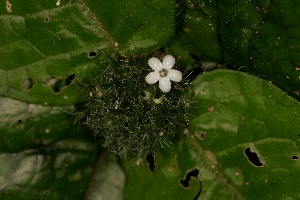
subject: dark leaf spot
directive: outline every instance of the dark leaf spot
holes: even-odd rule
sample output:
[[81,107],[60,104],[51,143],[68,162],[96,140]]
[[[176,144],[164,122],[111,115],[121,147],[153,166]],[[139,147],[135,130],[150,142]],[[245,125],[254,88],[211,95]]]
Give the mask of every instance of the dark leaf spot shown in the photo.
[[35,137],[34,141],[37,145],[38,144],[40,143],[40,139],[36,138]]
[[189,189],[190,183],[191,178],[194,178],[198,180],[200,184],[200,189],[195,198],[193,199],[196,200],[199,198],[199,197],[202,191],[202,181],[198,179],[198,176],[200,171],[198,169],[194,169],[190,171],[186,174],[186,175],[184,179],[180,179],[179,182],[182,187],[186,189]]
[[247,157],[249,162],[253,165],[257,167],[263,167],[263,163],[261,163],[259,158],[255,152],[251,152],[250,148],[246,148],[244,151],[245,156]]
[[22,124],[22,120],[20,118],[18,121],[19,124]]
[[6,1],[6,8],[7,12],[11,12],[10,13],[12,12],[12,4],[8,1]]
[[292,156],[292,160],[298,160],[300,158],[298,156],[294,155]]
[[97,56],[99,54],[97,52],[93,51],[88,54],[88,58],[93,58]]
[[154,172],[155,166],[155,155],[152,153],[150,151],[146,157],[146,159],[149,165],[150,170],[153,172]]
[[21,81],[21,85],[24,90],[26,90],[30,89],[34,86],[35,82],[32,78],[26,78]]
[[211,112],[213,112],[215,108],[214,106],[210,106],[209,108],[208,106],[208,111]]
[[44,19],[44,22],[48,22],[49,20],[48,16],[47,18],[46,16]]

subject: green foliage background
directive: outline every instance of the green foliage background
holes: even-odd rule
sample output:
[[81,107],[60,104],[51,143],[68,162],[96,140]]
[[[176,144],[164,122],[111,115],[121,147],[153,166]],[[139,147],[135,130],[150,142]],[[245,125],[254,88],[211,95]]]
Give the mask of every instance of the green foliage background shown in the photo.
[[[298,101],[300,93],[300,2],[279,0],[166,0],[162,1],[148,0],[104,1],[80,0],[64,1],[10,0],[0,2],[0,199],[171,199],[193,199],[200,193],[199,199],[300,199],[299,133],[300,123],[300,105]],[[213,62],[225,68],[203,73],[196,77],[188,89],[192,102],[190,113],[190,133],[174,140],[173,145],[156,156],[155,171],[151,172],[146,162],[129,158],[125,159],[106,153],[95,140],[90,132],[83,127],[74,125],[74,118],[71,114],[85,98],[76,85],[76,81],[89,78],[85,75],[105,67],[102,63],[108,58],[101,51],[113,57],[118,54],[129,55],[150,54],[161,48],[176,57],[176,67],[184,71],[201,67],[201,62]],[[187,188],[181,184],[195,168],[200,173],[191,179]],[[255,163],[245,151],[249,148],[262,165]]]

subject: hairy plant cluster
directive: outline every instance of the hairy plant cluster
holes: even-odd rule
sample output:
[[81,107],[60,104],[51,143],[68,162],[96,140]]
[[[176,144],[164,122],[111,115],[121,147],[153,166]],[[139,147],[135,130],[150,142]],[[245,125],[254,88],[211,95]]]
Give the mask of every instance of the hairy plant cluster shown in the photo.
[[162,148],[166,145],[170,145],[169,138],[178,133],[178,125],[177,120],[179,116],[185,116],[185,107],[189,103],[185,95],[184,83],[175,83],[170,92],[166,93],[161,92],[157,84],[150,85],[145,82],[145,77],[151,70],[147,65],[137,65],[132,61],[123,58],[115,61],[111,58],[109,63],[106,63],[104,69],[90,84],[86,84],[85,87],[88,92],[88,97],[85,102],[86,109],[84,112],[85,118],[84,122],[100,140],[102,145],[111,151],[121,155],[132,154],[143,156],[150,152],[155,152],[155,148],[158,146]]

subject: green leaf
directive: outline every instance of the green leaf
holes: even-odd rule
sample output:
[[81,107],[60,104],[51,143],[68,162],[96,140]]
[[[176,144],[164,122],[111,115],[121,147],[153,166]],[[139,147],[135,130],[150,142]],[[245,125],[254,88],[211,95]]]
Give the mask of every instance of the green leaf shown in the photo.
[[27,150],[17,153],[0,153],[0,160],[1,164],[0,171],[0,185],[1,187],[0,198],[6,200],[21,199],[47,199],[51,200],[66,199],[83,199],[95,161],[95,145],[91,145],[89,141],[69,139],[60,141],[44,149],[36,150]]
[[218,62],[222,62],[223,60],[222,50],[222,46],[219,42],[219,33],[217,28],[218,22],[216,6],[217,2],[215,1],[207,1],[209,0],[202,1],[198,1],[194,0],[196,1],[191,1],[187,3],[186,8],[186,13],[184,17],[184,22],[183,31],[190,42],[197,50],[201,52],[203,58],[207,58],[213,61]]
[[187,6],[183,30],[190,42],[200,51],[203,58],[208,59],[215,62],[224,63],[231,68],[240,69],[250,72],[273,82],[294,97],[299,99],[300,73],[299,64],[300,50],[299,46],[300,38],[299,30],[300,4],[299,2],[279,0],[243,1],[236,0],[224,1],[214,1],[206,0],[202,1],[194,0],[187,3]]
[[158,4],[154,1],[141,2],[137,0],[128,2],[121,1],[110,3],[106,1],[52,1],[40,3],[34,0],[23,2],[14,1],[7,1],[11,10],[0,9],[0,77],[2,77],[0,84],[0,95],[36,104],[59,106],[71,105],[80,101],[83,97],[74,85],[75,78],[79,79],[97,67],[99,62],[108,58],[100,52],[104,51],[110,55],[119,50],[127,54],[133,50],[145,53],[149,53],[159,48],[167,42],[174,32],[174,25],[176,6],[174,0],[163,1]]
[[[98,146],[94,139],[85,129],[74,126],[73,121],[74,120],[70,112],[74,109],[73,106],[64,107],[46,106],[25,103],[7,98],[0,98],[0,116],[1,120],[0,125],[0,163],[2,163],[0,169],[0,199],[4,199],[9,200],[18,198],[22,195],[22,199],[84,199],[100,199],[98,198],[116,199],[115,197],[122,196],[122,189],[124,182],[124,174],[113,156],[104,154],[98,155]],[[98,163],[96,163],[98,156],[100,157]]]
[[31,104],[30,104],[7,98],[0,97],[0,119],[1,117],[0,126],[0,152],[15,152],[22,151],[27,148],[38,148],[42,146],[49,145],[67,137],[72,136],[73,138],[80,136],[83,129],[79,129],[73,122],[74,120],[70,113],[74,111],[74,106],[62,107],[53,107]]
[[1,79],[0,87],[0,95],[33,103],[47,105],[70,105],[80,100],[78,92],[74,86],[73,81],[75,77],[80,75],[78,72],[95,66],[95,60],[88,58],[90,52],[97,51],[106,48],[106,51],[111,52],[114,48],[107,39],[107,34],[98,28],[97,20],[91,20],[87,8],[77,3],[61,2],[60,6],[56,6],[55,1],[42,3],[33,0],[25,2],[10,1],[12,12],[8,12],[2,8],[0,12],[0,52],[2,56],[0,60],[0,76],[5,78]]
[[119,200],[123,199],[123,193],[125,180],[125,176],[123,170],[120,166],[115,154],[109,154],[105,151],[101,154],[96,166],[95,164],[93,175],[90,184],[86,193],[87,194],[85,199],[90,200],[108,199],[115,200]]
[[100,21],[103,27],[115,42],[115,43],[120,49],[121,53],[127,53],[136,48],[139,52],[148,53],[153,52],[168,42],[175,30],[176,2],[172,0],[156,1],[143,1],[137,0],[125,1],[119,0],[107,2],[106,0],[97,1],[85,0],[86,4]]
[[84,129],[74,126],[72,116],[68,113],[74,109],[73,106],[63,107],[52,107],[25,103],[19,101],[1,97],[0,100],[0,116],[1,120],[0,125],[0,161],[1,165],[0,170],[0,199],[14,199],[22,197],[22,199],[36,199],[40,198],[47,199],[72,199],[80,197],[83,198],[86,192],[97,156],[97,146],[93,139],[87,135]]
[[125,188],[125,199],[135,200],[142,199],[152,200],[163,199],[193,199],[197,194],[201,187],[198,180],[192,180],[190,186],[186,188],[182,187],[179,182],[180,178],[184,179],[185,173],[191,169],[186,167],[194,167],[194,163],[191,163],[190,158],[185,155],[180,151],[176,147],[171,149],[167,149],[168,153],[165,155],[160,155],[156,157],[154,172],[151,171],[147,164],[140,160],[134,162],[127,160],[123,160],[122,164],[125,169],[125,173],[127,178]]
[[125,199],[143,199],[152,200],[175,199],[203,199],[207,200],[214,199],[220,199],[224,200],[229,199],[243,199],[241,196],[232,185],[219,170],[212,153],[203,149],[199,144],[197,139],[192,135],[184,135],[178,141],[168,148],[164,149],[163,154],[157,154],[155,161],[154,169],[152,172],[148,162],[147,164],[140,161],[132,162],[127,160],[123,160],[122,164],[124,167],[126,176]]
[[[300,151],[299,153],[300,104],[277,87],[268,82],[248,74],[235,71],[221,70],[216,70],[202,75],[193,82],[192,92],[195,102],[192,108],[192,120],[190,124],[190,130],[195,139],[198,143],[211,157],[215,162],[214,166],[218,169],[218,173],[222,174],[233,187],[228,192],[233,194],[238,193],[246,199],[280,199],[284,198],[299,199],[299,181],[300,176],[299,165]],[[207,183],[203,182],[203,186]]]

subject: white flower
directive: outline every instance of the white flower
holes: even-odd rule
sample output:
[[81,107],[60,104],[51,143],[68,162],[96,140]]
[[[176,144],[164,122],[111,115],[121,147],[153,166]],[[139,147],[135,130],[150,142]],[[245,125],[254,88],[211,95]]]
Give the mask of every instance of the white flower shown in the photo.
[[175,63],[175,58],[171,55],[166,55],[164,58],[162,63],[161,64],[160,60],[154,57],[150,58],[148,61],[149,66],[154,70],[154,71],[148,74],[145,78],[146,82],[149,84],[153,84],[159,81],[159,87],[161,91],[166,93],[170,91],[171,87],[171,83],[170,80],[177,82],[180,82],[182,79],[182,74],[181,72],[177,70],[171,69]]

